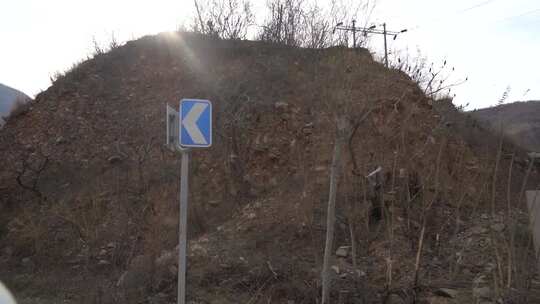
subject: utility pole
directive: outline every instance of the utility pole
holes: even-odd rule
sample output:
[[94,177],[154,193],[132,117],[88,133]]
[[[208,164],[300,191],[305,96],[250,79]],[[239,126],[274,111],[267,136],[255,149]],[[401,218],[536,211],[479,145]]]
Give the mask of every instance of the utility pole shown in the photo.
[[383,28],[384,42],[385,60],[385,65],[388,69],[388,59],[387,42],[387,38],[386,23],[383,23]]
[[385,65],[388,69],[388,58],[387,39],[387,35],[390,35],[394,37],[393,39],[395,40],[399,34],[407,32],[407,28],[400,31],[388,31],[386,28],[386,23],[381,24],[383,28],[382,30],[375,28],[378,26],[374,25],[367,28],[365,27],[356,27],[356,22],[354,19],[352,22],[352,26],[344,26],[342,22],[338,23],[334,28],[334,32],[336,30],[352,31],[353,35],[353,47],[356,48],[356,32],[363,32],[366,36],[368,33],[373,34],[380,34],[384,36],[384,49],[385,55],[384,59]]
[[356,25],[355,27],[356,20],[352,20],[353,42],[353,47],[355,50],[356,46]]

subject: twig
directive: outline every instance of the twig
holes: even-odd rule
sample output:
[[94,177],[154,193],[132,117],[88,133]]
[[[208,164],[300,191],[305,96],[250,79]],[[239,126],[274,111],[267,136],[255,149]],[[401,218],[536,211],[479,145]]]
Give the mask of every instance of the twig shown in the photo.
[[495,166],[493,174],[492,185],[491,206],[491,211],[493,217],[495,214],[495,206],[496,186],[497,176],[501,155],[502,151],[503,137],[502,133],[502,129],[501,127],[500,139],[497,153]]
[[273,277],[277,279],[278,275],[277,274],[274,270],[270,262],[271,261],[267,261],[267,265],[269,269],[272,273],[275,276]]
[[[511,185],[513,165],[515,158],[515,151],[512,155],[510,164],[509,169],[507,183],[507,221],[508,225],[512,225],[511,208]],[[513,254],[514,246],[514,235],[510,232],[510,243],[508,247],[508,254],[507,277],[507,283],[506,287],[509,289],[511,285],[512,281],[512,268],[513,260],[514,252]]]
[[423,246],[423,242],[425,230],[425,219],[424,219],[419,240],[419,243],[416,256],[415,264],[414,287],[418,286],[419,276],[420,262],[421,254]]

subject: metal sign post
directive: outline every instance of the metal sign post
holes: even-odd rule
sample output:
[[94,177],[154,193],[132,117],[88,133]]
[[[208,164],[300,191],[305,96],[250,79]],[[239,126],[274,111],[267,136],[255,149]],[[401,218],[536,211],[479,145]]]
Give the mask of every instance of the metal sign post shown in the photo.
[[188,200],[188,193],[189,157],[189,150],[185,150],[180,153],[182,154],[181,163],[180,198],[180,208],[179,231],[179,253],[178,276],[178,304],[185,304],[185,288],[187,263],[186,262],[187,240],[187,222]]
[[197,99],[181,99],[179,110],[177,113],[174,109],[167,105],[167,145],[173,149],[181,152],[180,208],[179,229],[179,252],[178,275],[178,304],[185,304],[186,295],[187,245],[187,223],[189,183],[189,158],[190,148],[206,148],[212,146],[212,106],[210,101]]

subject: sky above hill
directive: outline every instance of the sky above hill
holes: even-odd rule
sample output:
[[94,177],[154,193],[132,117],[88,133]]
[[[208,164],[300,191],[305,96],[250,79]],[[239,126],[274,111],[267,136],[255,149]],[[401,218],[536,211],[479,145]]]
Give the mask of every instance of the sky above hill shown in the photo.
[[[467,77],[469,81],[455,88],[455,103],[462,105],[469,103],[468,109],[487,107],[496,104],[509,86],[510,92],[507,101],[535,99],[540,99],[540,5],[537,0],[459,0],[449,1],[415,0],[401,1],[379,0],[370,20],[375,24],[387,23],[389,30],[409,29],[394,41],[390,39],[389,47],[394,56],[403,58],[408,54],[414,57],[418,51],[439,66],[446,60],[456,70],[452,77],[455,82]],[[92,52],[94,40],[103,45],[107,44],[113,35],[119,41],[126,41],[148,34],[176,30],[181,24],[190,25],[193,9],[193,0],[100,0],[88,1],[66,0],[18,0],[3,2],[0,17],[0,82],[21,90],[32,96],[47,88],[50,84],[50,77],[56,72],[66,70],[75,63],[84,59]],[[381,36],[373,36],[369,45],[377,57],[381,57],[383,41]],[[252,0],[259,24],[263,23],[262,8],[266,0]],[[319,1],[323,5],[331,1]]]

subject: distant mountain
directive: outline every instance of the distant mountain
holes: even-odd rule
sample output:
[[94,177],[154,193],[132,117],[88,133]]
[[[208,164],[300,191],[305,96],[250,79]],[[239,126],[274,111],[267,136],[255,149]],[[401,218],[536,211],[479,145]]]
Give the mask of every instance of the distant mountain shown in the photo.
[[11,110],[13,105],[17,99],[30,100],[30,97],[23,93],[15,89],[0,83],[0,116],[7,117]]
[[496,131],[499,130],[502,124],[503,131],[506,136],[515,143],[525,149],[532,151],[540,152],[540,101],[528,101],[524,102],[517,102],[479,110],[471,111],[470,114],[482,123]]

